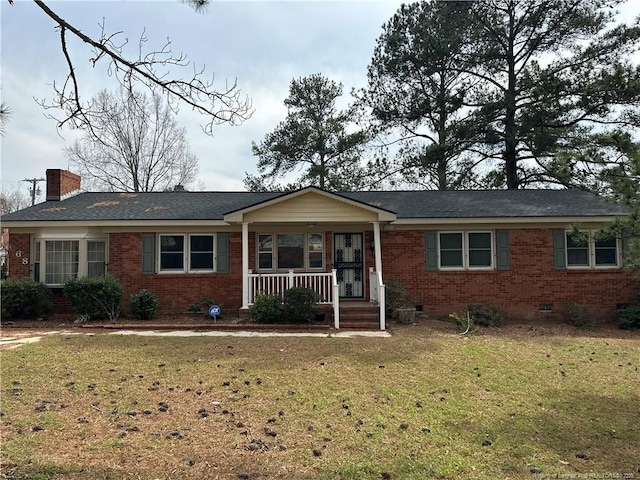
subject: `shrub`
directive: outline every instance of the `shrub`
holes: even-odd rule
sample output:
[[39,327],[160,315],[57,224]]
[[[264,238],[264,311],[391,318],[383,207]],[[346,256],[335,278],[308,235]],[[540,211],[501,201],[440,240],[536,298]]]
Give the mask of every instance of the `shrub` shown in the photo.
[[123,290],[121,283],[114,276],[107,276],[103,277],[92,277],[76,278],[68,280],[64,285],[64,295],[69,299],[72,308],[82,321],[90,319],[107,318],[114,320],[118,318],[120,314],[122,304]]
[[394,310],[411,306],[410,298],[409,294],[400,282],[393,280],[385,280],[385,309],[388,316],[392,315]]
[[473,318],[468,311],[464,313],[466,314],[462,315],[456,313],[452,313],[448,315],[447,320],[453,322],[458,330],[463,333],[472,333],[478,329],[475,323]]
[[560,314],[563,322],[578,328],[586,328],[593,327],[593,320],[587,309],[583,304],[574,302],[563,304],[560,309]]
[[497,305],[493,304],[484,305],[480,304],[469,304],[468,309],[469,313],[475,324],[476,325],[487,327],[492,326],[496,327],[502,325],[504,319],[502,310]]
[[[202,314],[208,318],[209,316],[209,308],[213,305],[218,305],[222,309],[223,304],[214,302],[214,300],[204,297],[199,301],[191,303],[188,309],[189,313]],[[219,315],[218,318],[219,318],[223,315]]]
[[138,292],[131,295],[129,299],[131,313],[136,317],[142,320],[148,320],[153,318],[158,311],[159,303],[155,295],[149,290],[143,289]]
[[640,306],[633,306],[619,311],[618,316],[618,325],[620,329],[640,329]]
[[272,324],[282,321],[283,313],[282,298],[277,294],[272,294],[258,293],[253,303],[249,308],[251,316],[256,322],[264,324]]
[[314,308],[319,299],[319,295],[314,290],[304,287],[295,287],[285,291],[283,299],[283,316],[285,321],[291,323],[309,323],[315,319]]
[[2,318],[36,318],[53,311],[53,303],[48,289],[44,284],[36,282],[31,278],[17,279],[9,278],[11,279],[2,280],[0,290],[1,298],[0,298]]

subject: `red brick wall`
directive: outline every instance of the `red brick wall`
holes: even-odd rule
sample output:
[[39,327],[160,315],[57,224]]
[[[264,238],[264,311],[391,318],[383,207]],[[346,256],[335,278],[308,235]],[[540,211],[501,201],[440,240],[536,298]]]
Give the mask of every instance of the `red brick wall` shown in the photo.
[[229,273],[181,274],[158,274],[148,275],[142,274],[141,259],[141,233],[118,233],[109,235],[109,273],[119,278],[124,287],[125,302],[131,294],[143,289],[149,290],[159,298],[161,312],[180,314],[187,312],[190,305],[205,298],[213,300],[222,305],[223,312],[235,316],[242,303],[242,272],[241,233],[233,233],[229,235],[230,250],[229,261]]
[[[30,254],[30,234],[26,233],[20,233],[18,234],[9,232],[9,247],[7,253],[9,272],[9,277],[21,278],[30,276],[30,268],[33,261]],[[28,263],[22,263],[26,258]],[[20,256],[17,256],[18,252]]]
[[[464,311],[469,303],[496,303],[511,318],[557,318],[562,304],[576,302],[585,305],[597,319],[608,320],[614,318],[617,303],[632,303],[638,289],[630,273],[622,269],[590,270],[556,270],[553,266],[553,241],[551,229],[522,229],[510,231],[511,269],[506,271],[425,271],[424,231],[398,231],[381,233],[384,278],[400,281],[410,293],[416,305],[421,305],[428,314],[435,317]],[[242,302],[242,269],[241,232],[230,233],[229,274],[165,274],[145,275],[141,274],[141,233],[109,234],[109,272],[119,278],[125,288],[125,300],[132,293],[145,288],[158,295],[162,312],[185,313],[191,304],[205,297],[223,304],[223,311],[235,316]],[[31,261],[29,234],[10,234],[9,268],[11,277],[25,277],[30,275],[29,266],[14,255],[18,250]],[[372,232],[365,232],[365,258],[367,267],[376,265],[371,247]],[[325,232],[325,251],[327,271],[332,268],[332,232]],[[249,236],[249,268],[255,268],[255,236],[252,231]],[[539,312],[540,304],[552,304],[553,313]],[[365,295],[369,292],[368,273],[365,273]]]
[[[393,279],[402,283],[411,294],[416,304],[421,305],[428,314],[435,317],[454,312],[464,312],[469,303],[495,303],[511,318],[558,318],[562,304],[577,302],[584,305],[597,320],[610,320],[615,317],[617,303],[632,303],[637,292],[637,287],[629,271],[620,269],[556,270],[553,265],[553,241],[551,229],[523,229],[510,231],[510,271],[427,271],[425,267],[425,235],[423,231],[399,231],[382,233],[383,258],[383,271],[385,279]],[[552,304],[552,313],[538,311],[541,304]]]

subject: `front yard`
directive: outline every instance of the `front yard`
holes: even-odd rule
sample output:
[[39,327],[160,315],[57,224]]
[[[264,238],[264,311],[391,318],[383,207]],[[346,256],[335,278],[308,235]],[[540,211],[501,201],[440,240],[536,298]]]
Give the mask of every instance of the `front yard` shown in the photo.
[[265,479],[270,478],[321,479],[455,479],[526,478],[565,474],[600,475],[594,478],[640,478],[640,428],[640,334],[613,330],[608,337],[570,329],[512,327],[463,338],[452,330],[436,330],[423,326],[393,327],[391,338],[255,338],[223,337],[163,338],[97,334],[52,336],[14,350],[3,351],[1,368],[2,478],[140,479]]

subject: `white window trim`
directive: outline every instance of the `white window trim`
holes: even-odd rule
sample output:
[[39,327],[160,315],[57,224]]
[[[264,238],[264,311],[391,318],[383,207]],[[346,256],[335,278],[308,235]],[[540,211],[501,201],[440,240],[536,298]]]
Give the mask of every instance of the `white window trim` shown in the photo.
[[[465,271],[470,270],[475,271],[477,270],[482,271],[495,270],[496,266],[496,255],[495,236],[494,231],[488,230],[458,230],[454,231],[437,231],[437,246],[438,268],[439,270],[448,271]],[[471,266],[469,260],[469,234],[474,234],[477,233],[486,233],[490,235],[491,255],[490,254],[491,262],[489,266]],[[441,234],[461,234],[462,238],[462,266],[442,266],[441,259],[441,247],[440,242]]]
[[88,273],[88,249],[87,242],[105,242],[105,275],[108,275],[109,257],[109,245],[108,238],[104,236],[84,236],[82,237],[66,235],[54,235],[49,236],[37,235],[32,238],[31,250],[35,257],[36,250],[36,243],[40,241],[40,258],[36,260],[35,258],[30,259],[31,275],[35,275],[35,263],[39,263],[40,267],[39,276],[39,282],[51,287],[62,287],[65,283],[46,283],[46,242],[61,241],[78,241],[78,269],[77,278],[87,277]]
[[[300,231],[284,232],[266,232],[262,231],[255,234],[255,250],[256,254],[255,261],[256,270],[259,272],[285,272],[292,270],[302,272],[310,271],[311,272],[324,272],[326,265],[326,237],[325,232],[304,232]],[[278,250],[278,235],[303,235],[304,241],[303,252],[304,250],[304,267],[291,269],[287,268],[283,269],[279,269],[277,264],[278,258],[277,254]],[[322,239],[322,263],[321,267],[310,267],[309,256],[309,234],[321,235]],[[263,268],[259,268],[259,257],[260,253],[268,253],[260,250],[259,235],[272,235],[272,248],[271,252],[272,258],[272,268],[268,269]]]
[[[181,274],[208,274],[217,272],[217,243],[218,239],[216,233],[207,232],[172,233],[168,232],[158,233],[156,237],[157,249],[157,262],[158,274],[162,275]],[[191,247],[191,236],[209,236],[213,237],[213,269],[191,269],[190,265]],[[162,269],[161,257],[162,253],[161,244],[161,237],[165,236],[178,237],[183,237],[183,265],[182,269]]]
[[578,270],[592,270],[615,269],[621,268],[621,241],[618,237],[614,240],[616,241],[615,264],[596,265],[596,263],[595,230],[585,230],[580,232],[588,235],[588,241],[586,246],[588,263],[587,265],[570,265],[568,256],[569,248],[567,238],[569,236],[573,233],[573,230],[567,230],[565,233],[565,261],[567,269]]

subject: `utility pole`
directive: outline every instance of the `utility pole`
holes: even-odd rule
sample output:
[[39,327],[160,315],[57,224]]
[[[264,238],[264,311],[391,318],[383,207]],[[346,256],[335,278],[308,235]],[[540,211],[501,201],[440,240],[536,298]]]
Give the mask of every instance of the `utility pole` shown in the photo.
[[33,178],[31,179],[25,179],[22,181],[28,182],[32,184],[32,188],[30,189],[31,197],[31,206],[35,205],[36,194],[40,193],[40,189],[36,188],[37,184],[37,183],[45,181],[45,179],[43,178]]

